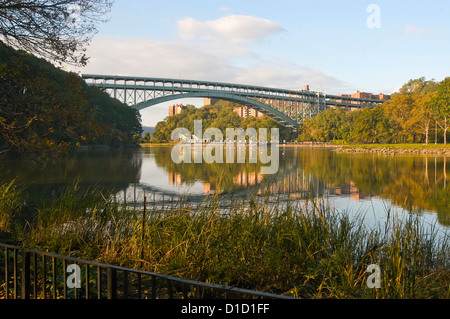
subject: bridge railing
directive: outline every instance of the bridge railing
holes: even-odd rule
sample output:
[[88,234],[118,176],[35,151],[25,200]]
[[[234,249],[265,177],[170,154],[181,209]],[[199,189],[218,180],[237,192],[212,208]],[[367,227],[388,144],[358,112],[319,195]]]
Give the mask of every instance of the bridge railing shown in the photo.
[[[216,82],[175,79],[147,78],[84,74],[82,76],[88,85],[95,86],[99,86],[112,91],[110,95],[126,103],[132,103],[136,106],[140,103],[144,103],[150,99],[155,100],[162,97],[196,93],[203,97],[209,97],[211,92],[215,92],[217,98],[224,94],[230,94],[234,96],[240,96],[258,100],[262,99],[266,100],[281,101],[284,103],[301,103],[324,104],[328,106],[339,107],[355,107],[359,108],[376,106],[385,102],[384,100],[365,98],[359,98],[347,96],[329,95],[322,92],[305,90],[295,90],[254,86],[238,84]],[[271,102],[262,102],[266,104],[271,105]]]
[[142,110],[153,105],[184,98],[213,98],[231,101],[238,104],[250,107],[272,118],[284,127],[289,128],[296,131],[306,118],[313,118],[330,107],[338,107],[348,109],[371,107],[384,103],[384,100],[360,98],[355,98],[348,96],[327,95],[323,92],[306,90],[294,90],[237,84],[216,82],[175,79],[131,77],[84,74],[83,78],[88,85],[101,87],[114,98],[138,110]]
[[151,272],[129,269],[41,251],[4,244],[0,244],[0,299],[227,299],[231,298],[244,299],[291,299],[284,296],[226,286],[207,283],[179,278]]

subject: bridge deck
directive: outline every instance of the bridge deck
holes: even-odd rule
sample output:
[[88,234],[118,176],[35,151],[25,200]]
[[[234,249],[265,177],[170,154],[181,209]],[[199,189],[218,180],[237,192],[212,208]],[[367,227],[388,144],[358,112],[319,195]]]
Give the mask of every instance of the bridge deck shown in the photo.
[[140,110],[167,101],[185,98],[209,97],[227,100],[250,107],[272,118],[284,126],[296,130],[306,117],[315,117],[329,107],[361,108],[375,106],[385,102],[384,100],[364,99],[334,95],[330,95],[320,92],[301,90],[294,90],[228,83],[180,79],[103,75],[85,74],[81,75],[88,85],[102,87],[112,96]]

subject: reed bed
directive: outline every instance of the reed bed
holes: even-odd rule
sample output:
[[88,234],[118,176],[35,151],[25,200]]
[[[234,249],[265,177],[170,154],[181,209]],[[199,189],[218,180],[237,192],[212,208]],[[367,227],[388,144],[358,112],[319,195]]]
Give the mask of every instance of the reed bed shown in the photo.
[[[418,216],[411,213],[405,218],[386,210],[387,222],[379,225],[366,225],[363,212],[351,217],[348,212],[335,210],[324,201],[281,201],[268,194],[262,197],[253,196],[243,199],[213,195],[201,203],[193,205],[184,199],[172,207],[164,209],[148,206],[145,212],[125,205],[113,204],[103,191],[95,188],[81,190],[74,185],[57,198],[46,201],[36,212],[33,220],[28,222],[21,241],[21,245],[123,266],[157,272],[190,279],[305,298],[450,298],[449,237],[432,227],[425,227]],[[381,270],[381,289],[371,289],[367,287],[368,275],[367,266],[377,264]]]
[[0,241],[7,238],[16,237],[15,235],[19,232],[14,221],[20,215],[23,213],[23,201],[21,195],[23,188],[17,185],[16,185],[15,181],[13,181],[4,184],[0,184]]

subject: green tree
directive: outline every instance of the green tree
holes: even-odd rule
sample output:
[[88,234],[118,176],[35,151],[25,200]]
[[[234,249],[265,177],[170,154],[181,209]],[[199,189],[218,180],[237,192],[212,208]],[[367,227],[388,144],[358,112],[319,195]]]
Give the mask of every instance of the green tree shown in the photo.
[[139,112],[132,108],[114,99],[98,88],[90,87],[76,74],[63,71],[56,68],[50,63],[23,52],[14,50],[0,44],[0,153],[12,155],[45,158],[51,159],[69,154],[72,149],[78,145],[100,144],[119,145],[133,143],[133,135],[141,133],[141,126]]
[[410,121],[411,115],[415,107],[415,101],[412,95],[408,94],[399,94],[392,96],[392,99],[383,104],[383,108],[385,113],[395,124],[396,129],[395,129],[393,137],[396,142],[414,142],[415,137],[416,133],[413,127],[410,126],[411,122]]
[[422,132],[425,136],[425,142],[428,146],[429,142],[429,136],[430,124],[435,120],[436,116],[435,112],[431,104],[431,100],[436,96],[436,92],[432,92],[424,94],[417,94],[414,98],[414,107],[411,113],[411,118],[409,122],[411,127],[414,127],[417,132]]
[[344,115],[343,122],[341,126],[339,128],[339,133],[343,141],[349,143],[349,142],[353,142],[352,136],[354,127],[354,123],[358,114],[357,110],[352,112],[346,112]]
[[345,125],[347,118],[347,114],[344,110],[339,108],[335,109],[331,108],[319,114],[316,118],[312,119],[306,119],[303,127],[303,131],[302,140],[310,140],[318,142],[326,142],[334,140],[341,140],[348,136],[343,137],[346,133],[346,131],[342,129]]
[[404,95],[408,95],[419,94],[426,95],[427,93],[431,93],[436,91],[438,87],[439,83],[438,83],[433,80],[428,80],[430,81],[425,80],[425,77],[423,77],[416,79],[412,79],[402,86],[399,91],[399,94]]
[[152,135],[152,141],[158,143],[171,141],[171,134],[174,129],[182,127],[188,129],[194,135],[194,120],[202,120],[203,130],[210,128],[217,128],[221,130],[225,138],[227,128],[242,128],[244,129],[253,128],[257,129],[262,128],[268,128],[268,139],[270,140],[271,136],[270,132],[272,128],[278,128],[280,131],[280,141],[290,141],[295,139],[297,133],[289,129],[283,127],[275,121],[266,116],[259,118],[252,117],[244,118],[239,117],[235,111],[234,113],[234,108],[243,106],[227,101],[220,101],[213,106],[207,105],[200,108],[196,108],[192,106],[186,107],[180,114],[168,117],[163,121],[159,122],[155,128],[155,132]]
[[391,134],[391,126],[389,120],[386,116],[382,107],[377,107],[373,109],[365,108],[361,111],[357,111],[356,116],[354,120],[353,129],[351,133],[351,139],[356,142],[371,143],[376,142],[376,143],[389,141]]
[[150,132],[147,131],[141,139],[142,142],[145,143],[150,143],[151,139],[151,137]]
[[315,119],[308,119],[303,123],[301,139],[306,140],[325,142],[340,139],[349,142],[371,143],[376,142],[415,142],[424,140],[428,145],[429,139],[430,126],[437,117],[446,136],[448,125],[447,120],[450,115],[449,98],[450,78],[439,84],[433,80],[427,81],[423,78],[410,80],[389,100],[373,109],[365,108],[359,111],[347,112],[337,109],[330,109],[320,114]]
[[444,133],[444,143],[447,144],[447,133],[449,126],[448,119],[450,116],[450,77],[448,77],[439,84],[438,90],[436,95],[431,99],[430,104],[435,113],[436,113],[439,126],[443,129]]

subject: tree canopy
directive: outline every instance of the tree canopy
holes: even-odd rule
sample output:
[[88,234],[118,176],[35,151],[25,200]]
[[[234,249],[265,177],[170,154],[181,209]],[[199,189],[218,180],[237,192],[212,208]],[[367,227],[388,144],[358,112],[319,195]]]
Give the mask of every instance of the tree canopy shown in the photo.
[[24,52],[14,50],[0,43],[0,154],[51,158],[67,155],[76,145],[104,144],[113,145],[122,145],[132,143],[134,135],[141,132],[140,116],[138,111],[112,98],[106,93],[97,88],[90,87],[76,74],[63,71],[54,67],[51,63]]
[[61,62],[78,65],[85,65],[88,59],[85,53],[86,47],[95,33],[97,23],[106,21],[105,17],[112,5],[112,0],[0,0],[0,41],[16,49],[20,49],[51,61]]
[[180,114],[168,117],[163,121],[159,122],[155,127],[155,131],[152,135],[152,142],[156,143],[169,142],[173,131],[177,128],[187,128],[193,135],[194,131],[194,120],[202,120],[202,126],[203,130],[210,128],[219,128],[225,136],[226,128],[242,128],[245,130],[249,128],[268,128],[268,137],[270,140],[270,128],[280,128],[280,140],[290,140],[296,136],[288,129],[284,128],[274,120],[266,116],[259,118],[252,117],[242,118],[234,111],[234,107],[242,107],[242,106],[231,102],[222,100],[214,105],[206,105],[200,108],[196,108],[189,105],[182,110]]
[[364,108],[358,111],[346,112],[342,109],[330,109],[314,118],[305,121],[300,139],[319,142],[340,141],[348,143],[430,143],[430,133],[434,128],[435,122],[442,130],[437,136],[446,143],[447,131],[450,125],[446,122],[450,116],[450,77],[439,83],[432,80],[427,81],[424,77],[411,80],[400,88],[399,92],[392,95],[392,98],[381,105],[373,108]]
[[447,131],[449,127],[448,119],[450,116],[450,77],[448,77],[440,83],[437,89],[437,93],[432,97],[430,101],[430,105],[436,116],[439,125],[444,131],[444,143],[447,144]]

